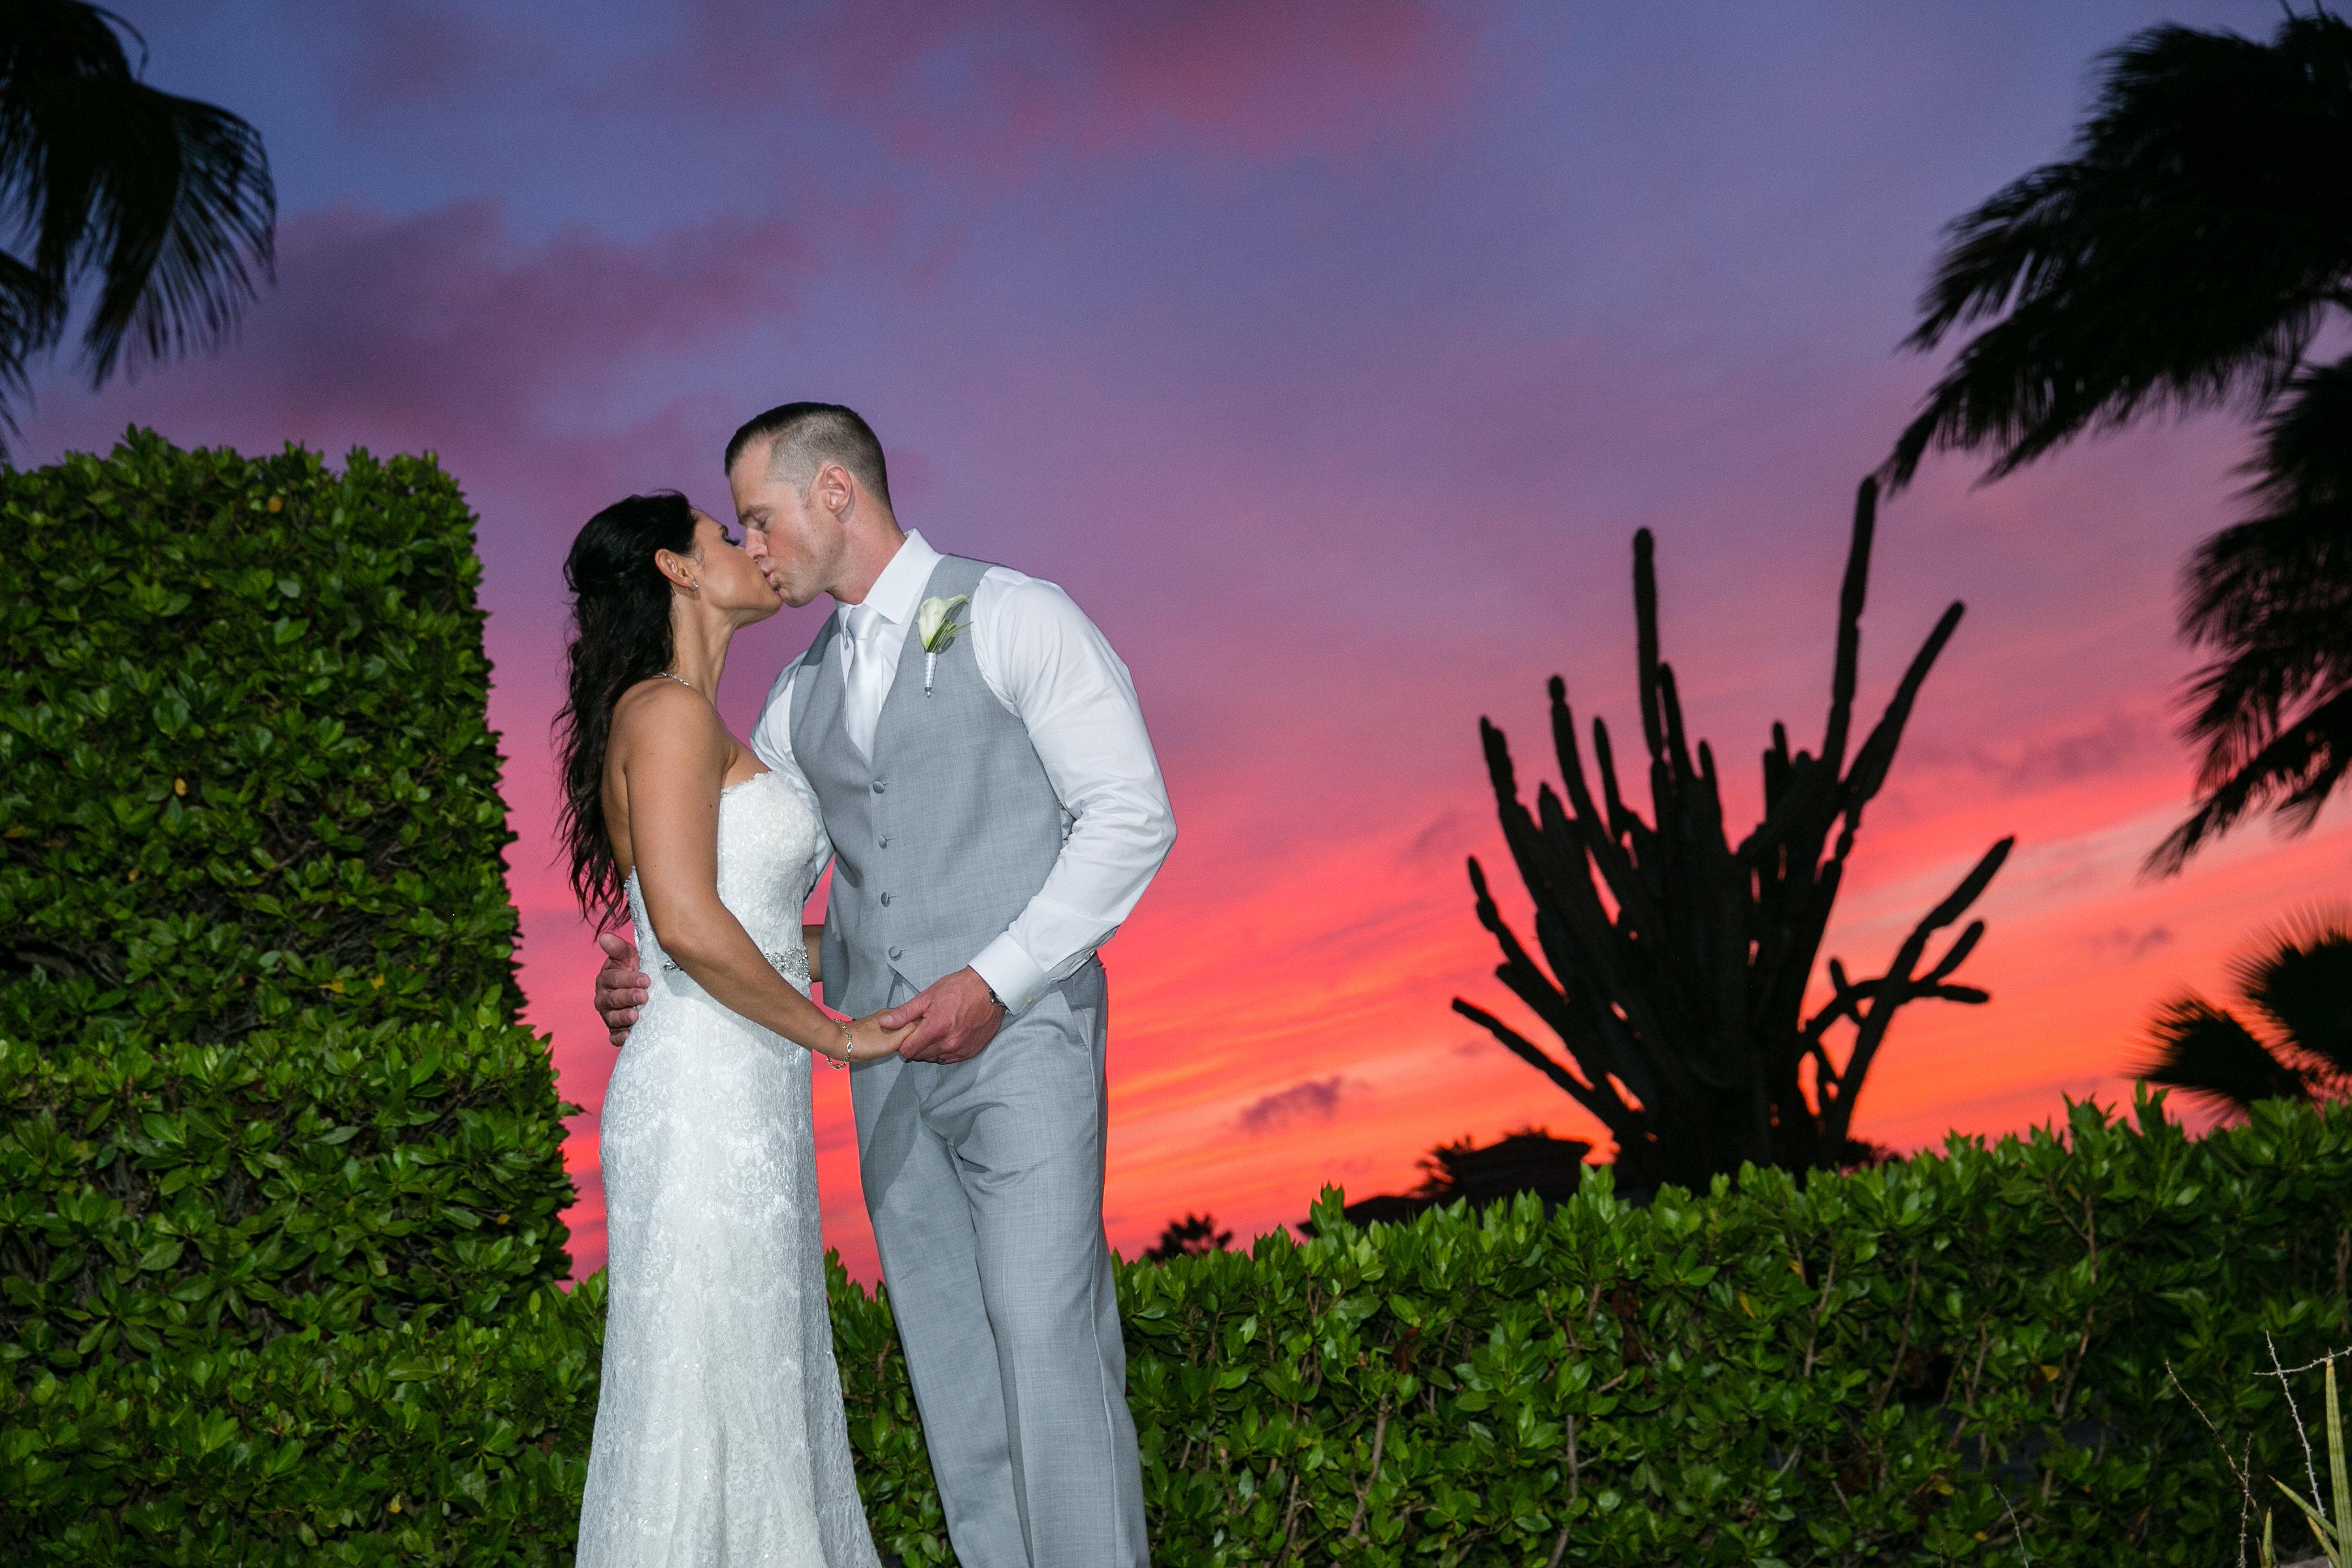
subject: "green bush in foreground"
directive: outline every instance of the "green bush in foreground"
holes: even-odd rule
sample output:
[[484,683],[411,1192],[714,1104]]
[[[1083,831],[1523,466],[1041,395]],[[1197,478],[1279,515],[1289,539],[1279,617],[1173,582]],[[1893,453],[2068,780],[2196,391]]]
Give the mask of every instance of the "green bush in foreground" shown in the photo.
[[[2235,1560],[2242,1496],[2222,1445],[2249,1463],[2259,1492],[2302,1465],[2264,1339],[2296,1363],[2345,1342],[2352,1228],[2352,1112],[2263,1106],[2249,1126],[2192,1142],[2145,1106],[2136,1126],[2077,1107],[2068,1134],[1975,1144],[1848,1176],[1758,1174],[1699,1198],[1669,1188],[1646,1210],[1614,1201],[1604,1172],[1549,1217],[1535,1202],[1357,1230],[1326,1194],[1316,1240],[1122,1268],[1120,1289],[1160,1563],[2000,1564],[2218,1564]],[[27,1563],[559,1563],[568,1560],[594,1397],[601,1280],[565,1297],[541,1290],[493,1325],[415,1325],[57,1378],[16,1376],[0,1407],[0,1540]],[[949,1560],[887,1310],[835,1273],[835,1321],[866,1502],[884,1545],[917,1563]]]
[[284,1336],[261,1350],[189,1354],[20,1390],[12,1413],[26,1424],[7,1432],[10,1499],[0,1520],[0,1547],[12,1561],[69,1563],[569,1563],[594,1402],[603,1297],[601,1273],[572,1294],[540,1289],[515,1303],[495,1329],[462,1322],[327,1337]]
[[259,1343],[292,1329],[351,1330],[444,1307],[482,1315],[566,1272],[560,1105],[544,1045],[520,1024],[500,850],[507,842],[470,514],[455,483],[428,459],[351,458],[341,473],[299,448],[268,458],[181,449],[135,430],[113,453],[0,476],[0,1356],[20,1379],[115,1358]]
[[0,1355],[67,1370],[86,1357],[221,1349],[296,1328],[345,1332],[443,1308],[490,1321],[505,1296],[551,1282],[565,1271],[561,1123],[542,1045],[485,1005],[471,1021],[254,1032],[236,1045],[134,1045],[51,1054],[0,1038],[0,1234],[7,1239],[6,1309],[15,1339]]

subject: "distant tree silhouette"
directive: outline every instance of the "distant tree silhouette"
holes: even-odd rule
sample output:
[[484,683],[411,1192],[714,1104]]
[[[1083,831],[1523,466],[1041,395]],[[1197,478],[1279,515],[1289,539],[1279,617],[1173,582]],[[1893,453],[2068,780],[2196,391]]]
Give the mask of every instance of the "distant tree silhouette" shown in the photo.
[[[1792,752],[1780,723],[1763,757],[1764,820],[1735,847],[1727,839],[1714,755],[1704,741],[1689,748],[1673,669],[1660,658],[1653,542],[1646,529],[1634,537],[1638,692],[1653,816],[1645,821],[1622,796],[1607,725],[1592,721],[1600,798],[1589,784],[1563,681],[1551,679],[1552,734],[1568,800],[1541,785],[1533,812],[1522,802],[1507,738],[1487,720],[1480,725],[1504,835],[1533,904],[1541,965],[1502,917],[1477,859],[1468,861],[1477,915],[1504,952],[1497,976],[1559,1038],[1565,1063],[1482,1007],[1458,998],[1454,1005],[1598,1118],[1616,1140],[1620,1186],[1645,1191],[1667,1181],[1696,1187],[1746,1163],[1796,1168],[1847,1166],[1859,1155],[1852,1121],[1860,1089],[1898,1009],[1920,998],[1981,1004],[1987,994],[1949,978],[1982,937],[1982,921],[1971,922],[1930,963],[1928,942],[1973,904],[2004,860],[2013,840],[1999,841],[1904,941],[1885,974],[1857,981],[1832,958],[1829,998],[1809,1015],[1804,999],[1864,809],[1881,789],[1919,689],[1963,613],[1951,604],[1912,661],[1878,723],[1849,755],[1863,611],[1875,520],[1876,482],[1861,485],[1839,609],[1830,705],[1820,752]],[[1851,1025],[1842,1058],[1832,1050],[1831,1030]]]
[[2070,159],[2036,169],[1954,222],[1907,346],[1923,352],[1980,322],[1896,443],[1884,474],[1900,486],[1931,448],[1990,452],[1997,479],[2086,433],[2117,428],[2149,412],[2235,405],[2261,416],[2261,446],[2249,466],[2251,515],[2204,543],[2186,573],[2182,632],[2212,658],[2195,678],[2186,732],[2201,752],[2195,809],[2150,858],[2152,869],[2175,872],[2198,847],[2254,811],[2268,809],[2293,831],[2306,828],[2352,765],[2352,357],[2315,365],[2307,353],[2325,329],[2343,327],[2352,304],[2352,24],[2319,9],[2285,18],[2270,43],[2178,26],[2147,28],[2105,57],[2105,78]]
[[80,358],[94,387],[120,370],[219,342],[254,291],[253,273],[268,276],[273,263],[275,194],[259,133],[224,110],[147,87],[125,52],[121,34],[138,35],[111,12],[75,0],[10,0],[0,7],[0,220],[20,243],[0,253],[0,428],[16,429],[11,402],[27,391],[30,362],[60,342],[77,296],[91,299]]
[[2179,1089],[2232,1115],[2242,1115],[2260,1100],[2341,1098],[2352,1088],[2352,925],[2340,916],[2312,918],[2290,927],[2231,965],[2236,988],[2256,1020],[2254,1024],[2190,991],[2164,1006],[2152,1026],[2153,1054],[2137,1065],[2137,1075],[2148,1083]]
[[1233,1239],[1233,1232],[1216,1230],[1213,1215],[1188,1213],[1182,1220],[1171,1220],[1164,1228],[1158,1243],[1144,1253],[1144,1257],[1152,1260],[1164,1261],[1182,1257],[1196,1256],[1228,1248]]
[[1413,1194],[1441,1204],[1465,1198],[1477,1202],[1496,1201],[1528,1191],[1553,1202],[1573,1195],[1580,1184],[1584,1160],[1593,1146],[1585,1141],[1555,1138],[1546,1129],[1524,1125],[1483,1148],[1468,1136],[1436,1146],[1417,1163],[1424,1176]]
[[[1465,1200],[1475,1206],[1510,1200],[1524,1193],[1535,1194],[1549,1207],[1575,1195],[1580,1186],[1585,1160],[1593,1147],[1589,1142],[1554,1137],[1544,1128],[1524,1127],[1507,1133],[1494,1144],[1480,1146],[1469,1136],[1438,1145],[1417,1162],[1423,1178],[1404,1194],[1371,1194],[1343,1205],[1345,1217],[1356,1224],[1402,1222],[1431,1207]],[[1310,1220],[1300,1226],[1311,1236],[1315,1229]]]

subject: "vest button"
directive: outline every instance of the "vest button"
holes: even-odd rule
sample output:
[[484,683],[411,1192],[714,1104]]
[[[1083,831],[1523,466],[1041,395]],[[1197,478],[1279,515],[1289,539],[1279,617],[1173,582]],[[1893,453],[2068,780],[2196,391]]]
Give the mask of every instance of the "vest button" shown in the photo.
[[872,790],[874,794],[878,795],[885,793],[886,787],[884,781],[877,780],[872,783]]
[[887,891],[879,894],[879,901],[882,905],[888,906],[892,900],[892,895]]
[[894,961],[901,958],[903,951],[901,947],[895,946],[888,948],[888,957]]
[[877,840],[877,847],[887,848],[890,841],[888,836],[882,836]]

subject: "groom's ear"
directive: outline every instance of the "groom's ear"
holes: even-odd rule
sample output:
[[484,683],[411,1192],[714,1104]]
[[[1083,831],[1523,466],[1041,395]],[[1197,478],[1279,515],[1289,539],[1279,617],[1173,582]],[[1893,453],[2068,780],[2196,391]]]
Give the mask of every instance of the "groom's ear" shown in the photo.
[[855,479],[842,464],[829,461],[820,465],[813,481],[811,493],[815,502],[838,518],[846,518],[855,502],[856,487]]

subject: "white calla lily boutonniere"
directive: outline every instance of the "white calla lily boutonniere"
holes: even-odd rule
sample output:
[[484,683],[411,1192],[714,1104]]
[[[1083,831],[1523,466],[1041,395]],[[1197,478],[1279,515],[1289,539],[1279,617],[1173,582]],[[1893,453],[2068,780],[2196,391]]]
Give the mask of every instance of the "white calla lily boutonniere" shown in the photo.
[[927,658],[923,690],[926,697],[931,694],[938,658],[951,643],[956,633],[964,627],[955,618],[957,611],[969,604],[970,595],[958,595],[951,598],[928,597],[919,607],[916,628]]

